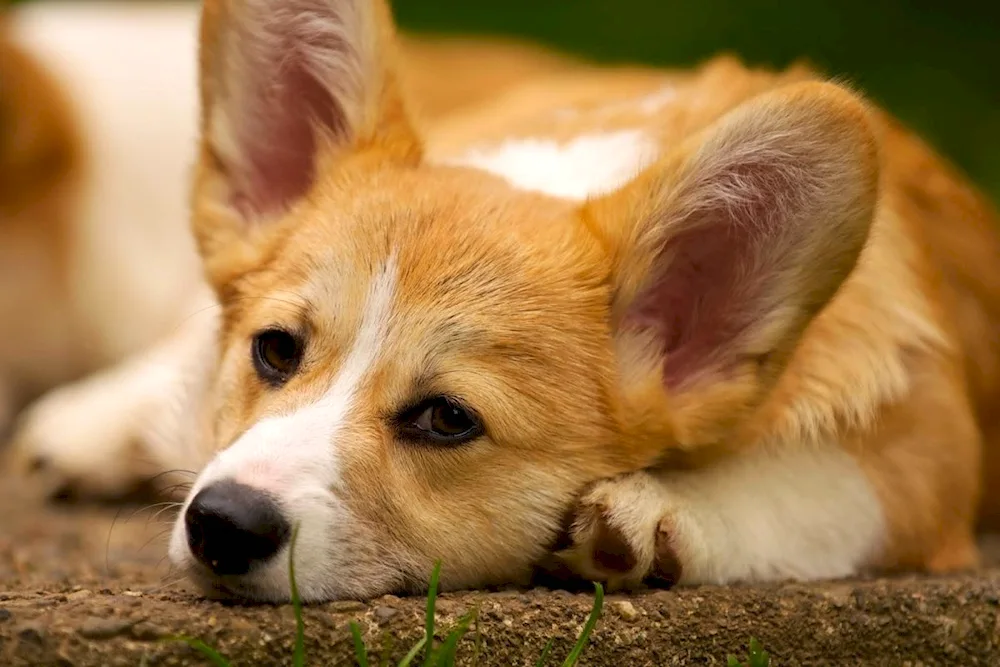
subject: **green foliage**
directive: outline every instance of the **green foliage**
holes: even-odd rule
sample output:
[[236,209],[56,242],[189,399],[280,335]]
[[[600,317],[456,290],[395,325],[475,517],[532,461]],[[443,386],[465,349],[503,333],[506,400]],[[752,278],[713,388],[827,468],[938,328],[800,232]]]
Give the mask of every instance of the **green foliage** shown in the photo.
[[293,611],[296,622],[296,633],[293,654],[293,667],[304,667],[305,663],[304,634],[304,620],[301,599],[299,595],[295,573],[294,563],[295,550],[298,536],[299,524],[295,524],[289,549],[289,576]]
[[232,667],[231,663],[224,657],[214,649],[199,639],[183,636],[168,637],[165,641],[170,641],[183,642],[200,653],[212,663],[216,667]]
[[729,654],[727,663],[728,667],[770,667],[770,655],[763,648],[757,639],[751,638],[749,643],[748,662],[744,663],[735,656]]

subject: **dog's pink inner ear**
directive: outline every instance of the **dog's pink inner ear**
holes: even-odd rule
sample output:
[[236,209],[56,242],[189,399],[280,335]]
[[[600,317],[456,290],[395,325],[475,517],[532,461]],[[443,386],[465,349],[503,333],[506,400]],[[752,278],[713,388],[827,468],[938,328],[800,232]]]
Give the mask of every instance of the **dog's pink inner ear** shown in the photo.
[[252,109],[257,121],[247,121],[240,127],[238,140],[243,147],[241,163],[232,167],[232,204],[247,216],[284,209],[307,191],[314,179],[318,127],[325,129],[335,138],[342,139],[346,133],[343,116],[328,91],[307,72],[298,58],[292,57],[283,66],[281,76],[270,83],[270,90],[262,85],[257,108]]
[[[825,201],[832,203],[845,195],[834,191],[837,179],[827,182],[827,165],[806,150],[798,153],[793,146],[748,145],[746,149],[699,162],[670,204],[657,214],[664,218],[651,224],[663,237],[645,285],[625,313],[624,325],[654,332],[664,354],[664,381],[669,388],[678,388],[708,373],[719,373],[790,343],[787,337],[831,295],[853,261],[844,261],[845,252],[857,252],[859,244],[837,240],[838,215],[823,211]],[[823,258],[825,243],[830,257]]]
[[374,69],[361,50],[372,37],[366,34],[365,5],[361,0],[290,0],[283,2],[256,0],[244,4],[231,17],[221,36],[221,48],[214,64],[214,80],[219,84],[208,117],[208,141],[228,180],[231,202],[247,217],[282,211],[307,192],[314,180],[320,137],[336,145],[347,144],[356,138],[358,119],[364,115],[374,81],[368,81]]
[[753,320],[750,284],[740,284],[741,264],[753,245],[752,231],[744,228],[728,229],[721,225],[711,225],[683,232],[673,239],[664,251],[662,261],[669,257],[666,268],[639,296],[626,316],[626,325],[639,327],[656,332],[664,353],[664,380],[670,388],[680,385],[687,378],[697,374],[700,369],[724,363],[727,343],[734,342]]

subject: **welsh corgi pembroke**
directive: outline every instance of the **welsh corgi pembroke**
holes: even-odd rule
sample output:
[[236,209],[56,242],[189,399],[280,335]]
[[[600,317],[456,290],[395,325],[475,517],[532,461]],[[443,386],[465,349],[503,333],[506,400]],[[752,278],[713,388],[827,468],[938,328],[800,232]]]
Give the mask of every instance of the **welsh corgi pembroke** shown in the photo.
[[[197,472],[175,523],[169,557],[206,594],[272,602],[289,599],[288,558],[294,532],[298,590],[304,599],[359,598],[422,590],[437,559],[444,589],[526,583],[539,570],[628,589],[660,585],[846,577],[868,570],[955,570],[976,565],[976,521],[1000,518],[1000,504],[980,492],[1000,474],[1000,237],[990,204],[927,147],[857,93],[801,67],[778,73],[754,70],[724,57],[687,72],[581,67],[534,78],[470,109],[431,120],[416,115],[389,9],[382,0],[205,0],[200,30],[200,134],[191,200],[193,234],[216,305],[188,319],[171,337],[115,370],[113,381],[74,387],[91,412],[71,436],[88,447],[59,447],[50,424],[74,402],[31,411],[17,444],[18,462],[113,489],[158,469]],[[98,441],[113,422],[122,437]]]

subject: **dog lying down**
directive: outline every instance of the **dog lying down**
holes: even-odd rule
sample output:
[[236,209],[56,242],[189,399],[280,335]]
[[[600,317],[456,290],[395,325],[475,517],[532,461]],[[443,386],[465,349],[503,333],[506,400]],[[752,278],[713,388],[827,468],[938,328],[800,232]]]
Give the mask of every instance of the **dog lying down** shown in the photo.
[[297,584],[304,599],[357,598],[422,589],[437,558],[444,589],[524,583],[540,568],[625,589],[656,585],[844,577],[869,569],[947,571],[976,565],[975,527],[1000,516],[997,499],[980,494],[999,475],[1000,251],[996,216],[981,196],[907,131],[851,90],[799,68],[772,74],[720,58],[689,72],[568,67],[538,73],[490,100],[431,118],[413,112],[415,96],[388,9],[380,0],[206,0],[200,32],[200,132],[192,193],[192,229],[210,291],[160,342],[92,378],[58,390],[29,409],[15,438],[14,463],[93,493],[116,493],[163,470],[197,471],[173,530],[169,556],[207,594],[255,600],[287,600],[289,537],[298,525]]

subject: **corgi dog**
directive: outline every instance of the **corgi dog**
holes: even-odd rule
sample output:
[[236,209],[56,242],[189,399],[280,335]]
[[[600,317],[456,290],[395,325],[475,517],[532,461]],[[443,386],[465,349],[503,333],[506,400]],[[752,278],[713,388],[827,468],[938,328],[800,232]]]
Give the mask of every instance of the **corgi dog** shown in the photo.
[[433,563],[440,559],[443,590],[527,583],[538,572],[601,581],[620,591],[642,586],[847,577],[868,570],[951,571],[976,565],[976,522],[1000,518],[998,501],[981,493],[1000,471],[996,411],[1000,390],[1000,247],[995,213],[978,193],[914,136],[856,92],[799,66],[780,73],[755,70],[723,57],[688,72],[582,67],[534,77],[475,106],[431,120],[414,113],[403,52],[383,0],[205,0],[199,38],[200,137],[191,198],[192,231],[215,303],[102,383],[74,387],[95,422],[120,424],[127,437],[101,441],[82,425],[70,435],[89,447],[86,459],[47,429],[73,401],[32,410],[16,443],[17,462],[116,487],[157,470],[186,469],[196,473],[170,536],[170,560],[207,594],[263,601],[289,600],[288,561],[294,533],[298,590],[304,599],[360,598],[423,590]]

